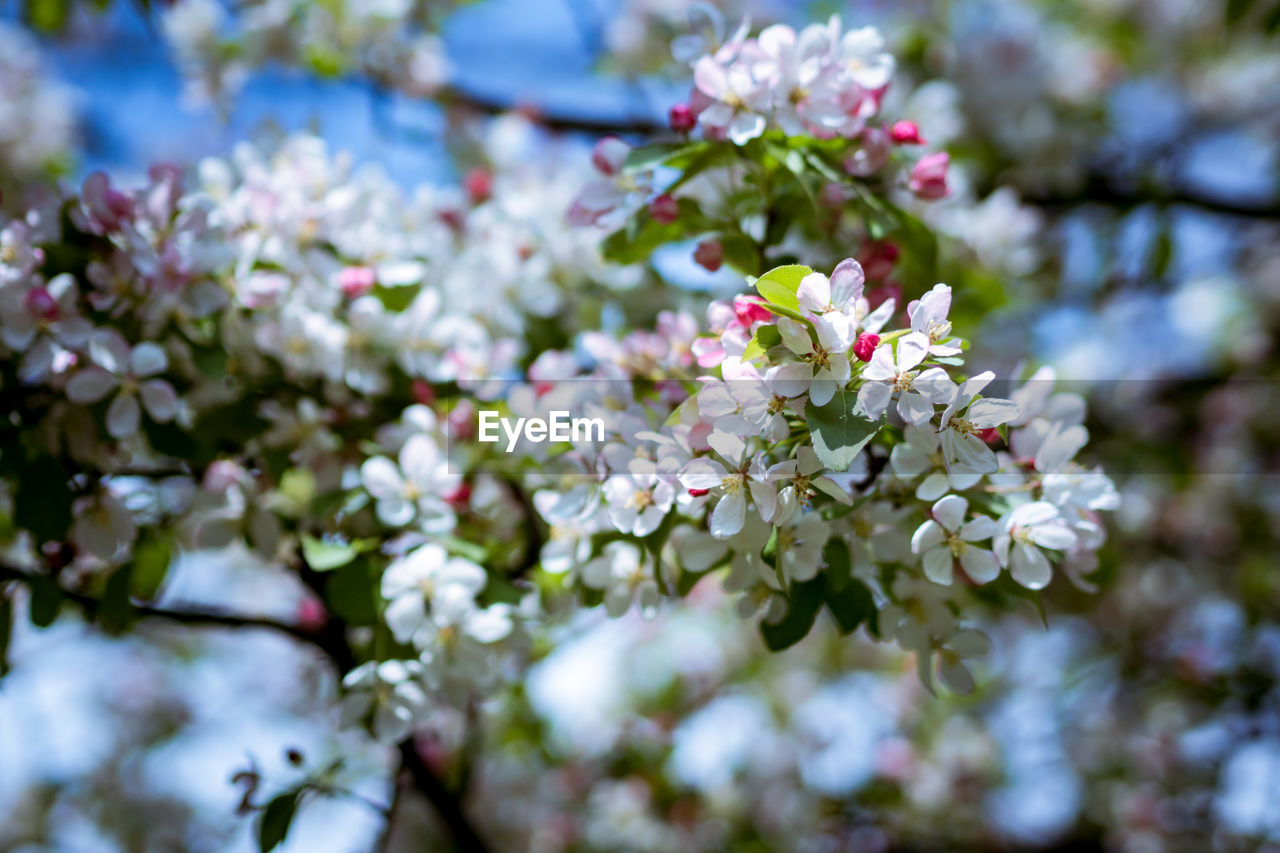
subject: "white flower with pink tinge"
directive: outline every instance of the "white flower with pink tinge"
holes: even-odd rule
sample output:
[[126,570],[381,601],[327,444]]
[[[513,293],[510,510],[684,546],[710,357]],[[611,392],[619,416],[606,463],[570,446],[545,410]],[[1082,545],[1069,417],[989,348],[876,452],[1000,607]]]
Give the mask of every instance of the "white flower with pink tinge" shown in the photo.
[[713,432],[707,442],[729,465],[704,457],[692,459],[680,473],[680,483],[687,489],[702,492],[715,491],[721,496],[710,518],[710,531],[718,540],[732,537],[743,529],[747,513],[748,493],[764,521],[771,520],[777,505],[777,491],[773,481],[783,476],[782,472],[772,472],[763,453],[747,459],[746,444],[740,437],[721,432]]
[[741,145],[761,135],[766,125],[764,114],[770,109],[771,99],[768,87],[756,79],[750,66],[739,61],[727,66],[708,56],[703,56],[695,66],[694,78],[697,91],[709,103],[699,112],[699,123],[710,135],[727,137],[736,144]]
[[453,513],[441,497],[454,491],[461,482],[460,475],[449,470],[448,460],[429,436],[417,433],[406,440],[398,456],[398,465],[386,457],[378,456],[366,460],[361,468],[361,479],[365,489],[376,499],[376,513],[379,520],[390,528],[404,526],[417,517],[427,531],[449,530],[454,524]]
[[804,324],[783,316],[778,320],[777,327],[784,344],[798,360],[781,366],[769,378],[771,388],[779,395],[790,398],[807,393],[814,405],[821,406],[829,402],[838,390],[847,385],[851,377],[851,367],[847,353],[852,341],[837,323],[814,324],[818,339],[816,345]]
[[955,387],[943,369],[936,367],[919,372],[914,369],[928,356],[929,338],[915,331],[897,340],[896,356],[891,346],[880,345],[861,374],[866,381],[859,390],[858,406],[866,415],[874,420],[882,417],[894,393],[898,394],[897,412],[908,424],[917,425],[932,418],[935,404],[949,403]]
[[939,283],[919,299],[908,304],[907,311],[912,331],[923,334],[929,341],[928,354],[933,356],[946,357],[958,355],[962,351],[958,339],[951,338],[952,325],[948,319],[951,302],[951,289],[948,285]]
[[949,586],[953,579],[953,565],[957,560],[967,575],[977,583],[984,584],[993,580],[999,575],[1000,565],[992,550],[977,547],[974,543],[991,539],[999,529],[994,519],[980,515],[966,522],[965,517],[968,511],[968,500],[956,495],[948,495],[937,501],[932,508],[932,517],[916,530],[911,539],[912,552],[923,557],[923,568],[926,577],[935,583]]
[[994,552],[1002,565],[1007,567],[1015,581],[1030,589],[1040,589],[1047,586],[1052,576],[1052,568],[1049,559],[1040,548],[1064,551],[1075,545],[1077,536],[1055,506],[1045,500],[1019,505],[1000,520],[1001,531],[994,538]]
[[142,408],[156,423],[165,423],[173,419],[177,411],[178,397],[171,383],[156,377],[168,368],[166,352],[156,343],[143,342],[132,348],[116,329],[104,328],[96,331],[89,337],[88,350],[93,363],[75,373],[67,383],[66,392],[71,402],[81,405],[93,404],[118,391],[106,414],[107,431],[113,438],[122,439],[135,434],[139,427]]
[[648,459],[634,458],[627,464],[626,473],[615,474],[605,482],[603,492],[608,502],[610,519],[619,531],[639,537],[647,536],[657,530],[675,502],[677,485],[674,466],[663,466]]

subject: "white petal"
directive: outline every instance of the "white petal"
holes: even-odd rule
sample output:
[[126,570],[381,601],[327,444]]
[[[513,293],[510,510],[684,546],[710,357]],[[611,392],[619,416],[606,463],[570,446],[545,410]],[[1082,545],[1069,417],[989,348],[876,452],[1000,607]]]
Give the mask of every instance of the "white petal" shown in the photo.
[[718,487],[726,475],[725,469],[718,463],[710,459],[698,458],[690,461],[681,472],[679,479],[681,485],[688,489],[710,489]]
[[813,344],[806,326],[788,317],[780,317],[777,323],[777,328],[784,343],[790,351],[798,355],[806,355],[813,352]]
[[1047,558],[1037,547],[1018,542],[1014,544],[1010,558],[1010,571],[1015,581],[1027,588],[1035,590],[1041,589],[1048,585],[1052,576],[1052,568]]
[[72,376],[68,382],[65,390],[69,400],[74,403],[81,405],[88,405],[97,402],[102,399],[119,384],[119,379],[108,371],[96,365],[90,365]]
[[928,520],[914,531],[911,542],[911,549],[913,553],[920,554],[941,544],[946,538],[942,527],[936,521]]
[[1000,567],[993,552],[986,549],[968,547],[960,555],[959,559],[962,567],[967,575],[976,583],[985,584],[995,579],[999,575]]
[[137,432],[140,420],[140,407],[136,396],[130,392],[122,392],[115,397],[107,411],[106,422],[108,433],[115,438],[120,439],[133,435]]
[[723,496],[713,511],[710,521],[710,532],[718,539],[728,538],[741,531],[745,520],[746,508],[746,501],[742,493]]
[[167,356],[164,350],[155,343],[143,342],[134,348],[129,359],[129,370],[135,377],[147,377],[161,373],[168,367]]
[[906,371],[912,369],[924,359],[928,351],[929,344],[927,337],[919,333],[911,333],[906,335],[898,341],[897,356],[897,366],[899,371]]
[[968,502],[965,498],[955,495],[949,495],[937,501],[932,508],[933,517],[943,528],[950,532],[955,532],[960,526],[968,509]]
[[396,465],[385,457],[374,457],[365,461],[361,468],[361,476],[364,487],[376,498],[388,498],[401,496],[404,488],[404,482]]
[[413,635],[422,625],[425,620],[425,598],[420,592],[410,591],[393,599],[387,606],[384,618],[393,635],[398,642],[404,643],[409,641]]
[[130,352],[128,344],[120,333],[114,328],[98,328],[90,338],[88,346],[89,353],[94,362],[103,368],[117,374],[124,374],[128,368]]
[[177,410],[177,396],[175,390],[166,380],[150,380],[141,384],[139,389],[142,402],[151,418],[158,423],[165,423],[173,419]]
[[915,496],[922,501],[933,501],[945,494],[951,488],[951,482],[946,473],[937,470],[924,479],[916,489]]
[[998,529],[994,520],[987,516],[978,516],[965,524],[959,534],[962,541],[973,542],[989,539],[995,535]]
[[397,494],[378,498],[376,510],[376,514],[380,521],[389,526],[394,527],[402,526],[413,519],[415,512],[414,504],[402,496]]
[[938,547],[925,552],[923,560],[923,567],[925,576],[934,583],[945,585],[950,585],[953,580],[953,558],[949,549],[942,547]]

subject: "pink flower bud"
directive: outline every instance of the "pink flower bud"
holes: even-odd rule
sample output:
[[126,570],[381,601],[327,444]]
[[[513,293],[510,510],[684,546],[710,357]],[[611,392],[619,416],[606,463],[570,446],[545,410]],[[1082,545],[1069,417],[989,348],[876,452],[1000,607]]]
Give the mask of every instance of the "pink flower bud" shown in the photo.
[[670,108],[669,115],[669,125],[672,130],[679,133],[688,133],[696,126],[697,117],[688,103],[677,103]]
[[592,157],[592,163],[598,171],[607,176],[612,176],[620,172],[630,151],[630,146],[615,136],[608,136],[599,140],[593,148]]
[[364,266],[350,266],[340,271],[338,278],[339,284],[345,296],[350,299],[355,299],[368,293],[374,286],[376,282],[376,274],[372,268]]
[[701,497],[710,493],[710,489],[695,489],[691,488],[687,490],[689,494],[694,497]]
[[713,240],[699,242],[693,254],[694,261],[711,272],[716,272],[721,268],[723,261],[723,246],[719,241]]
[[649,212],[653,219],[662,224],[671,224],[677,220],[679,213],[678,201],[670,194],[663,194],[654,199],[649,206]]
[[328,620],[328,614],[323,604],[315,596],[307,595],[298,602],[295,618],[297,626],[308,632],[316,632],[324,628]]
[[772,316],[771,312],[764,306],[764,300],[760,297],[749,295],[737,295],[733,301],[733,308],[738,321],[743,327],[750,327],[755,321],[768,321]]
[[870,280],[881,280],[887,278],[892,272],[893,266],[899,255],[899,250],[895,245],[886,241],[869,241],[863,246],[858,259],[863,268],[866,278]]
[[28,312],[37,318],[48,321],[56,320],[59,315],[59,307],[55,299],[45,287],[35,287],[26,294],[25,301],[25,306]]
[[914,145],[925,144],[925,140],[920,135],[919,128],[915,122],[903,120],[893,124],[890,131],[893,141],[897,144],[910,144]]
[[1002,440],[999,428],[994,427],[977,430],[977,434],[986,444],[993,445],[999,444]]
[[492,175],[488,170],[477,167],[468,172],[464,180],[464,188],[473,204],[479,204],[490,198],[492,194]]
[[863,362],[869,362],[875,349],[879,344],[881,339],[879,335],[871,333],[864,333],[857,338],[852,349],[856,357]]
[[844,159],[844,167],[849,174],[859,177],[871,176],[885,166],[889,161],[892,145],[892,139],[888,132],[878,127],[868,127],[862,132],[858,149]]
[[437,398],[431,385],[424,380],[416,377],[411,384],[411,391],[415,401],[419,404],[427,406],[432,406]]
[[466,507],[469,503],[472,493],[472,486],[468,483],[464,481],[456,488],[444,496],[446,502],[456,509],[461,509]]
[[949,156],[945,151],[924,156],[912,169],[908,184],[909,188],[918,198],[928,201],[936,200],[946,197],[949,193],[947,182],[947,172],[949,165]]

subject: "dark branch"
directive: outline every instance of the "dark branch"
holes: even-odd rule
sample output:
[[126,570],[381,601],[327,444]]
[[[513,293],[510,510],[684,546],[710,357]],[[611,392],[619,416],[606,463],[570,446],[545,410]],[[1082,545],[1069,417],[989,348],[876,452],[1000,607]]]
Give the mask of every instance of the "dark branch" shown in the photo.
[[[340,676],[356,664],[356,656],[346,637],[346,628],[340,619],[329,618],[318,631],[309,631],[302,627],[267,619],[207,609],[170,609],[136,604],[132,610],[137,617],[167,621],[183,625],[246,629],[264,629],[279,632],[318,648],[333,662]],[[410,738],[399,745],[402,759],[416,789],[423,794],[437,811],[451,834],[459,850],[484,853],[487,849],[470,823],[457,796],[447,788],[422,760]],[[0,583],[15,582],[30,586],[44,578],[12,566],[0,564]],[[97,597],[59,587],[60,595],[82,607],[91,618],[103,604]],[[304,563],[299,569],[303,582],[318,595],[323,594],[323,577]]]
[[399,745],[402,767],[408,771],[416,788],[431,802],[452,836],[458,850],[464,853],[486,853],[489,849],[480,837],[464,812],[460,801],[424,762],[411,737]]
[[515,111],[548,128],[559,131],[588,133],[600,135],[614,134],[653,135],[668,132],[666,124],[657,118],[633,115],[592,117],[574,114],[540,105],[520,102],[464,90],[456,87],[449,87],[440,91],[436,96],[440,103],[446,107],[453,106],[489,115],[496,115]]
[[[246,616],[214,609],[197,608],[189,609],[173,609],[143,605],[134,605],[133,612],[138,616],[187,625],[232,628],[255,628],[275,631],[319,647],[327,653],[329,649],[321,642],[320,636],[301,627],[262,617]],[[64,598],[78,605],[91,615],[99,609],[102,602],[94,596],[59,587],[59,594]],[[28,585],[38,582],[40,577],[10,566],[0,566],[0,582],[12,581]]]
[[1220,214],[1254,219],[1280,220],[1280,205],[1275,201],[1253,204],[1205,196],[1181,190],[1153,189],[1126,189],[1118,187],[1103,176],[1094,176],[1079,190],[1071,194],[1027,193],[1022,196],[1025,203],[1058,211],[1091,203],[1126,209],[1149,204],[1160,206],[1190,206]]

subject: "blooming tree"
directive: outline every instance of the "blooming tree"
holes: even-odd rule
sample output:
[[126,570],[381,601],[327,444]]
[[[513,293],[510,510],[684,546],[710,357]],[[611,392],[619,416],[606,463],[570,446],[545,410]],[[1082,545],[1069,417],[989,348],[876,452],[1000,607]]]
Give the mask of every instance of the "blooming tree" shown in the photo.
[[[486,161],[459,186],[403,192],[380,172],[358,168],[311,135],[292,135],[183,168],[161,164],[133,188],[93,173],[78,191],[13,216],[0,233],[1,448],[0,652],[15,617],[46,626],[71,606],[112,632],[144,619],[275,628],[323,650],[342,677],[342,719],[393,747],[464,848],[483,842],[414,745],[414,732],[441,709],[463,709],[517,685],[534,649],[577,605],[648,618],[706,584],[720,584],[771,651],[797,644],[820,618],[913,653],[920,683],[968,693],[976,683],[967,663],[991,647],[980,626],[993,608],[1031,600],[1058,577],[1086,588],[1118,494],[1103,471],[1087,465],[1083,399],[1052,388],[1052,374],[1012,377],[999,394],[994,372],[970,364],[964,305],[983,251],[931,226],[952,194],[949,154],[887,105],[896,65],[877,30],[832,19],[804,27],[718,30],[678,45],[692,88],[669,112],[669,133],[633,144],[613,136],[545,163],[521,156],[522,145],[555,146],[514,115],[482,131]],[[294,575],[313,605],[296,624],[156,603],[172,561],[182,553],[239,546]],[[479,412],[529,419],[559,409],[599,417],[601,440],[539,442],[529,431],[509,448],[477,440]],[[246,773],[263,850],[284,840],[299,799],[335,792],[324,773],[258,798],[256,775]],[[664,284],[654,267],[674,255],[737,284],[737,295],[708,301]],[[219,6],[183,0],[165,25],[193,65],[214,34]],[[408,10],[351,6],[332,37],[361,39]],[[423,93],[439,87],[442,71],[415,52],[408,71]]]

